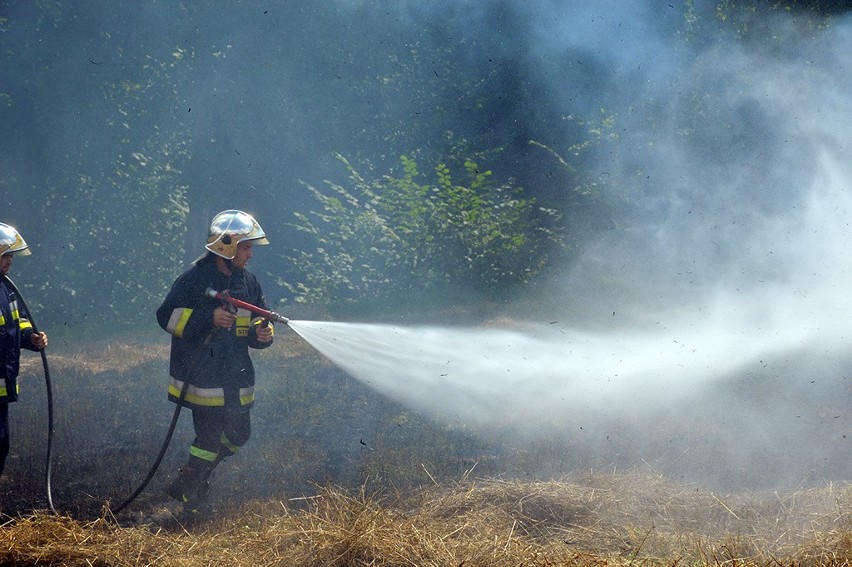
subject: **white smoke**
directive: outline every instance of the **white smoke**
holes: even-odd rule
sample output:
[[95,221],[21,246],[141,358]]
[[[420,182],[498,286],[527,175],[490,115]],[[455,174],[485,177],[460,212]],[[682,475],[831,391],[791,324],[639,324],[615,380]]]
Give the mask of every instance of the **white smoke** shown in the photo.
[[[577,426],[603,431],[597,439],[610,439],[614,421],[631,423],[630,440],[637,446],[650,440],[655,424],[686,408],[666,434],[691,454],[680,465],[703,469],[710,445],[725,459],[724,473],[734,476],[749,468],[765,467],[764,483],[778,483],[782,469],[791,482],[800,481],[817,461],[833,459],[838,470],[850,456],[837,448],[840,431],[852,422],[849,415],[836,413],[836,392],[844,392],[852,324],[848,286],[852,270],[850,143],[852,139],[852,19],[835,19],[829,29],[811,33],[784,14],[772,27],[775,37],[751,45],[730,40],[694,46],[651,25],[654,15],[635,7],[633,16],[606,3],[585,3],[571,15],[531,9],[539,50],[548,57],[580,47],[613,66],[600,88],[622,134],[615,151],[602,156],[598,167],[613,178],[612,186],[629,194],[631,213],[626,230],[589,246],[565,277],[555,279],[547,294],[531,299],[553,322],[514,321],[512,330],[380,326],[296,321],[292,327],[342,368],[385,394],[435,416],[492,427]],[[552,76],[552,90],[570,95],[573,87]],[[619,100],[621,87],[631,100]]]

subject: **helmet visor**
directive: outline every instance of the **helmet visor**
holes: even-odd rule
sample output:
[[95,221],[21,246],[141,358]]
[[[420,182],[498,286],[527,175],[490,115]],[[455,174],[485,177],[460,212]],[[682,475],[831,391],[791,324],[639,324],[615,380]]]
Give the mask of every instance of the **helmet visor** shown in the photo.
[[0,255],[10,254],[27,255],[31,254],[27,244],[17,231],[17,230],[8,225],[0,223]]

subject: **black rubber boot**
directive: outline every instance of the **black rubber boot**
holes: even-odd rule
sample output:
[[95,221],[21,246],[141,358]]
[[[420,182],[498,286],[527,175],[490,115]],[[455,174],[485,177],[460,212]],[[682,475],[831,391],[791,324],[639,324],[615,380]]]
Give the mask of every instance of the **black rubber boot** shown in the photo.
[[166,488],[166,493],[172,498],[180,502],[186,503],[190,501],[194,501],[205,498],[209,488],[208,478],[212,469],[209,467],[194,467],[185,465],[179,469],[179,474]]
[[191,527],[205,522],[209,520],[213,517],[213,509],[207,501],[207,490],[202,491],[195,496],[184,501],[181,511],[177,516],[177,520],[185,527]]

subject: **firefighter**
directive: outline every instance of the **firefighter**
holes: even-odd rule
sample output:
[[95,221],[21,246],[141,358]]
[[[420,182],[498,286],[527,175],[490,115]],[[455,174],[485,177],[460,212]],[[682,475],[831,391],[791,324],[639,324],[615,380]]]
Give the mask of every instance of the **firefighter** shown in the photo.
[[188,270],[178,277],[157,312],[158,323],[171,337],[169,400],[191,408],[195,434],[186,463],[165,490],[169,496],[183,503],[182,517],[188,521],[200,519],[207,513],[206,496],[212,471],[223,459],[236,453],[250,437],[250,410],[254,401],[255,374],[248,350],[267,348],[273,343],[273,324],[241,309],[235,310],[204,294],[208,288],[226,292],[232,297],[265,309],[266,301],[256,277],[245,268],[253,253],[253,246],[269,244],[263,229],[252,216],[239,210],[225,210],[211,220],[205,252]]
[[39,351],[47,347],[48,339],[44,332],[35,332],[27,314],[19,303],[13,291],[14,286],[7,284],[7,277],[15,255],[31,255],[28,246],[17,230],[6,224],[0,223],[0,280],[0,475],[2,475],[10,448],[10,436],[8,418],[8,404],[16,401],[19,390],[17,379],[19,368],[20,348]]

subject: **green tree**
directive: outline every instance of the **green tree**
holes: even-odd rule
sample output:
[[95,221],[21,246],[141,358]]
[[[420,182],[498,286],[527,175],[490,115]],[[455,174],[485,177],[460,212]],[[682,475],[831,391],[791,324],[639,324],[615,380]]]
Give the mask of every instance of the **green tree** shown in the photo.
[[320,207],[309,213],[296,212],[296,229],[312,236],[316,247],[292,251],[287,260],[298,267],[303,277],[295,283],[281,282],[295,297],[296,302],[325,306],[330,309],[396,304],[416,305],[417,299],[428,300],[433,308],[453,303],[474,292],[499,299],[535,278],[548,265],[551,249],[564,245],[557,211],[537,207],[534,199],[525,196],[513,180],[496,184],[490,171],[469,160],[464,163],[466,183],[457,183],[445,163],[435,165],[433,182],[424,180],[414,159],[401,155],[402,175],[389,175],[371,181],[366,179],[342,156],[337,156],[349,173],[350,187],[328,181],[324,189],[303,183]]
[[767,1],[743,0],[720,0],[715,7],[715,18],[720,23],[719,30],[732,29],[741,39],[755,43],[760,43],[772,47],[783,41],[771,25],[774,16],[781,16],[789,14],[798,14],[803,16],[789,21],[796,25],[811,30],[823,29],[829,26],[832,16],[852,11],[852,3],[834,0],[771,0]]
[[[178,176],[189,155],[186,128],[177,121],[162,125],[151,117],[156,110],[178,107],[175,76],[182,70],[180,51],[161,45],[142,58],[128,51],[126,37],[104,31],[112,28],[69,3],[53,2],[15,6],[17,18],[0,19],[0,42],[6,47],[1,56],[9,71],[0,114],[19,141],[3,160],[5,166],[0,183],[10,197],[4,221],[18,223],[36,253],[19,267],[31,306],[45,316],[38,319],[49,328],[79,331],[96,328],[150,324],[152,310],[181,264],[187,206],[187,189]],[[72,43],[91,56],[76,57]]]

